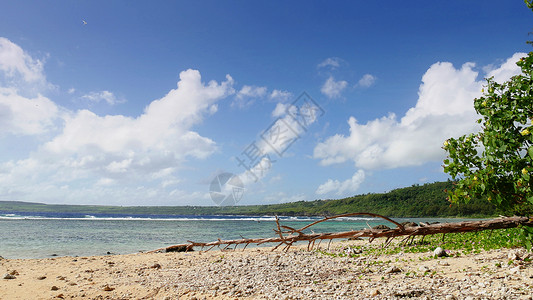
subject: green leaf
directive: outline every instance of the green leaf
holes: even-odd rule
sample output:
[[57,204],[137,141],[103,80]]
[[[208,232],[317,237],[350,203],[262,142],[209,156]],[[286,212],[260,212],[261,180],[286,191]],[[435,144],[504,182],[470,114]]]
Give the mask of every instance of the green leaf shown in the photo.
[[528,153],[530,158],[533,159],[533,146],[532,146],[528,148]]

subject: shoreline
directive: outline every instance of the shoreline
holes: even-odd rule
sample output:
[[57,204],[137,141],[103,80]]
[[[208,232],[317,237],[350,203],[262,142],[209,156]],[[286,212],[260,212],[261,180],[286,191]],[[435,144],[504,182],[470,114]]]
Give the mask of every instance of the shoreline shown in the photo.
[[[138,253],[134,254],[80,257],[57,257],[41,259],[0,259],[0,277],[10,273],[15,279],[0,279],[0,298],[5,299],[216,299],[308,299],[321,297],[344,299],[359,299],[370,298],[379,299],[402,298],[427,299],[492,299],[496,298],[529,299],[533,298],[533,266],[525,249],[498,249],[454,257],[433,258],[433,252],[417,253],[401,253],[386,255],[372,255],[369,249],[380,247],[380,240],[370,244],[366,241],[332,241],[329,251],[326,244],[321,246],[322,251],[307,251],[307,245],[295,245],[287,252],[271,251],[272,247],[262,247],[232,250],[213,250],[205,252]],[[362,246],[365,250],[356,257],[335,257],[331,254],[344,253],[346,247]]]

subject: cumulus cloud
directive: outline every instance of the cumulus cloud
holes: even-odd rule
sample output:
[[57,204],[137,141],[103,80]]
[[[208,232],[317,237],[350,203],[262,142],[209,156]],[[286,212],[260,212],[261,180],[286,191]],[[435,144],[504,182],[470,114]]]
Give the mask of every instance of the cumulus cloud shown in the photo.
[[512,76],[517,74],[517,69],[516,62],[521,58],[527,55],[526,53],[515,53],[512,57],[508,58],[499,68],[491,68],[487,73],[487,78],[493,77],[496,82],[502,83],[508,79]]
[[337,57],[331,57],[326,59],[317,65],[318,68],[321,68],[328,67],[332,69],[336,69],[336,68],[340,67],[341,59]]
[[342,182],[335,180],[329,179],[323,184],[318,187],[315,193],[321,195],[332,193],[339,196],[344,195],[349,192],[353,193],[357,191],[360,185],[365,179],[365,172],[362,170],[358,170],[352,177]]
[[292,94],[291,93],[287,91],[283,91],[275,89],[275,90],[272,91],[269,97],[272,100],[281,102],[285,102],[291,99],[292,98]]
[[289,105],[290,104],[278,103],[277,104],[275,108],[272,112],[272,117],[279,117],[285,114]]
[[267,87],[260,87],[254,86],[244,85],[237,93],[234,100],[231,105],[234,107],[243,108],[247,107],[254,103],[255,99],[264,97],[267,92]]
[[339,80],[341,81],[335,81],[335,79],[331,76],[330,76],[323,85],[321,89],[322,94],[326,96],[331,99],[339,97],[344,89],[347,87],[348,83],[345,81]]
[[244,85],[239,91],[236,96],[237,98],[254,97],[262,97],[266,94],[267,88],[265,87],[260,87]]
[[55,127],[54,123],[58,117],[60,109],[49,99],[39,92],[50,86],[49,85],[43,72],[43,61],[33,58],[17,45],[5,38],[0,37],[0,137],[8,134],[21,135],[34,135],[41,134],[50,130]]
[[151,102],[145,109],[143,114],[135,118],[118,115],[99,116],[88,110],[80,110],[65,117],[65,125],[62,133],[44,145],[43,149],[54,155],[68,158],[68,162],[64,160],[66,164],[82,168],[92,168],[104,173],[145,172],[153,172],[160,169],[164,166],[178,166],[185,157],[205,158],[215,150],[215,142],[189,129],[201,120],[204,115],[210,113],[215,102],[233,92],[232,86],[233,80],[228,76],[226,81],[219,84],[213,81],[206,85],[201,80],[200,72],[193,70],[188,70],[180,73],[180,80],[177,88],[172,90],[162,98]]
[[[82,99],[85,99],[91,102],[97,103],[103,101],[110,105],[114,105],[116,104],[123,103],[126,101],[123,99],[118,99],[113,93],[106,90],[103,91],[95,92],[94,92],[81,96]],[[69,92],[70,94],[70,89]]]
[[[456,137],[479,129],[479,125],[474,122],[477,118],[473,105],[473,98],[480,96],[483,81],[478,81],[478,72],[474,70],[474,63],[465,63],[461,68],[457,69],[449,62],[439,62],[431,66],[423,76],[416,105],[407,111],[403,117],[399,118],[393,113],[361,124],[353,116],[348,119],[349,135],[337,134],[328,138],[316,146],[314,150],[314,158],[319,159],[322,166],[350,161],[358,168],[369,170],[374,169],[386,169],[419,165],[432,161],[439,161],[443,159],[444,152],[441,148],[443,141],[450,137]],[[518,74],[520,70],[514,63],[520,57],[525,54],[515,54],[500,67],[491,71],[489,75],[493,74],[503,80],[514,74]]]
[[365,74],[358,82],[356,86],[358,87],[367,88],[373,85],[377,79],[376,77],[370,74]]
[[35,135],[44,133],[55,128],[55,121],[58,117],[59,109],[51,100],[41,95],[31,98],[27,98],[20,95],[12,88],[0,88],[0,137],[10,134],[19,135]]
[[43,71],[43,61],[33,58],[28,54],[19,46],[13,43],[6,38],[0,37],[0,72],[6,77],[15,78],[20,76],[25,82],[34,82],[45,81],[45,77]]
[[[7,138],[11,135],[39,135],[39,144],[26,158],[0,162],[0,199],[15,199],[31,201],[109,204],[111,197],[114,204],[128,203],[151,204],[169,203],[192,204],[191,200],[205,199],[204,193],[188,193],[175,186],[179,179],[174,176],[185,162],[191,159],[204,159],[216,151],[216,143],[208,137],[202,136],[192,128],[207,116],[217,112],[217,101],[235,93],[232,78],[228,75],[223,82],[203,82],[199,70],[188,70],[181,72],[177,86],[161,98],[151,102],[139,116],[109,115],[100,116],[88,110],[71,111],[57,105],[51,100],[38,93],[34,96],[24,96],[19,93],[20,87],[35,82],[37,86],[45,80],[42,63],[28,55],[19,47],[5,39],[0,39],[0,78],[14,78],[14,80],[0,81],[0,138]],[[121,100],[108,91],[86,94],[86,99],[92,101],[105,101],[111,105]]]

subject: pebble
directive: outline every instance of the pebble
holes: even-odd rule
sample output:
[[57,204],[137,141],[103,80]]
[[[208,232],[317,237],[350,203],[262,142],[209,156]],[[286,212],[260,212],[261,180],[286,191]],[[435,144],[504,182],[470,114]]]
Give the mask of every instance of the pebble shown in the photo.
[[392,273],[396,273],[401,272],[401,269],[398,267],[396,266],[392,266],[386,270],[385,273],[389,274]]
[[108,285],[107,285],[102,289],[105,291],[112,291],[116,288],[111,287]]
[[508,254],[508,259],[511,260],[515,261],[516,260],[520,260],[520,258],[518,254],[514,251],[510,251]]
[[418,269],[419,271],[423,273],[428,272],[429,272],[432,270],[426,266],[420,266]]
[[438,247],[434,250],[433,255],[437,257],[441,257],[446,256],[446,253],[443,248],[439,247]]
[[161,265],[159,263],[155,263],[155,264],[150,267],[156,269],[161,269]]

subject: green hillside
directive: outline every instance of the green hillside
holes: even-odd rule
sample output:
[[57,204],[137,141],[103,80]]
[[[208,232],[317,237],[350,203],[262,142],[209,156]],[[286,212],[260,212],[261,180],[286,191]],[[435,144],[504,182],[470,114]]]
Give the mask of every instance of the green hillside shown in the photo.
[[377,193],[361,195],[335,200],[325,200],[305,201],[268,205],[257,205],[225,207],[211,206],[125,206],[63,205],[54,205],[13,201],[0,201],[0,211],[9,212],[66,212],[90,214],[104,213],[121,214],[159,214],[182,215],[278,215],[293,216],[298,215],[319,216],[358,212],[370,212],[392,217],[485,217],[494,216],[502,213],[486,200],[474,200],[467,204],[450,204],[446,199],[446,194],[443,190],[452,188],[452,182],[448,181],[407,187],[393,190],[387,193]]

